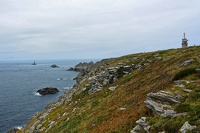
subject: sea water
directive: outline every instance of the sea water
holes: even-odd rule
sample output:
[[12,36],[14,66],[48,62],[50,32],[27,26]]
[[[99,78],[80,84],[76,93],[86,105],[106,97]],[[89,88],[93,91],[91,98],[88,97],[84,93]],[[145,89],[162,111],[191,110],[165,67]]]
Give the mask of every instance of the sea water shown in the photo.
[[[0,133],[4,133],[11,128],[17,127],[21,127],[29,121],[30,117],[38,112],[42,112],[47,104],[54,101],[68,89],[70,89],[76,82],[72,79],[77,76],[78,72],[66,71],[66,70],[84,60],[53,60],[51,61],[36,61],[37,65],[32,65],[33,61],[1,61],[0,64]],[[41,96],[36,91],[45,87],[54,87],[59,88],[60,92],[56,94],[47,95]],[[53,68],[49,67],[53,64],[56,64],[60,68]]]

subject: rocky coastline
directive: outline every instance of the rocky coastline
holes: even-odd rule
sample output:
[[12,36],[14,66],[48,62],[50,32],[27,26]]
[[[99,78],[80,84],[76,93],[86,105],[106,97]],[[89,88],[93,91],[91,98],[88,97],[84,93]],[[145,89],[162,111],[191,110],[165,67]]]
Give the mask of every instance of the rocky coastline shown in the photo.
[[[191,124],[190,114],[192,113],[188,106],[188,98],[192,97],[193,93],[193,88],[190,86],[198,86],[199,82],[198,80],[181,80],[185,76],[180,74],[182,69],[186,69],[191,66],[195,66],[195,61],[199,60],[200,56],[190,58],[186,58],[174,60],[174,56],[171,57],[171,54],[163,56],[161,52],[149,53],[150,56],[146,57],[144,53],[139,56],[134,55],[127,59],[123,57],[120,59],[107,59],[94,63],[93,62],[87,63],[80,63],[68,70],[71,71],[79,71],[79,75],[74,79],[78,82],[73,86],[74,87],[63,94],[57,101],[49,104],[44,111],[33,116],[28,124],[21,130],[17,133],[24,133],[45,132],[54,131],[60,128],[62,122],[70,124],[73,123],[74,117],[80,116],[85,117],[84,114],[93,109],[100,100],[94,98],[98,96],[106,97],[114,95],[118,96],[123,95],[122,100],[118,100],[119,103],[127,99],[130,101],[121,104],[121,105],[116,102],[114,106],[109,108],[108,110],[116,111],[115,115],[119,114],[124,115],[137,106],[141,107],[136,112],[141,112],[134,121],[131,128],[129,127],[128,131],[132,133],[143,132],[154,132],[158,130],[155,123],[160,120],[160,121],[172,119],[177,120],[184,118],[179,125],[177,129],[172,129],[173,126],[166,128],[159,132],[178,131],[182,133],[199,129],[199,125]],[[187,76],[193,75],[198,77],[198,68],[196,68],[189,73],[182,72]],[[134,96],[141,99],[133,99],[129,100],[128,98],[124,97],[124,94],[131,97]],[[95,122],[89,125],[90,129],[96,126]],[[162,71],[158,71],[163,65],[170,66],[167,68],[163,67]],[[185,109],[181,110],[183,105],[183,107],[188,107],[188,110]],[[89,108],[83,108],[85,103]],[[131,86],[133,86],[134,90],[130,90]],[[167,127],[169,124],[162,123]],[[139,77],[148,78],[144,80]],[[84,96],[90,97],[86,100]],[[127,119],[131,117],[128,114]],[[142,87],[142,83],[146,85]],[[117,93],[122,91],[125,93]],[[56,117],[54,113],[58,113]],[[171,67],[174,69],[168,69]],[[132,111],[128,113],[132,114]],[[112,119],[116,119],[113,116]],[[81,127],[77,127],[75,130]],[[80,119],[75,119],[77,121]],[[141,90],[144,87],[145,89]]]
[[19,129],[17,128],[13,128],[6,132],[7,133],[17,133],[18,130],[19,132]]
[[74,67],[70,67],[67,71],[75,71],[80,73],[74,78],[74,81],[75,79],[77,83],[81,83],[80,82],[84,77],[85,79],[85,75],[86,77],[89,72],[90,74],[90,72],[94,66],[94,64],[92,61],[88,63],[86,62],[81,63],[83,62],[81,62],[75,66]]

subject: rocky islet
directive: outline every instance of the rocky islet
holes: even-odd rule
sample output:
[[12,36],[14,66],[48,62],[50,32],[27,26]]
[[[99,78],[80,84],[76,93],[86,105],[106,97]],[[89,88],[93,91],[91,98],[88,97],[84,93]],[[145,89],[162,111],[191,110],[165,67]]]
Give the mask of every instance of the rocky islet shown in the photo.
[[58,93],[60,91],[56,88],[51,87],[48,87],[40,89],[36,92],[39,93],[40,95],[53,94]]

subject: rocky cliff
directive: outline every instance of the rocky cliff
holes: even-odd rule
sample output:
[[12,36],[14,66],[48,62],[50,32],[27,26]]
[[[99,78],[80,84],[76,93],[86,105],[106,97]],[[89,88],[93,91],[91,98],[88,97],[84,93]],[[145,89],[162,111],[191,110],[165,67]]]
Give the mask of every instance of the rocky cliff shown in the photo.
[[94,63],[81,63],[69,70],[81,71],[76,79],[77,82],[72,89],[66,92],[56,102],[48,104],[44,111],[33,116],[30,120],[18,133],[37,133],[50,132],[54,133],[65,132],[73,133],[78,132],[82,133],[85,132],[95,133],[116,132],[122,133],[127,132],[135,133],[140,132],[160,132],[173,133],[200,132],[200,47],[196,46],[183,49],[174,49],[145,53],[141,53],[129,55],[117,58],[107,59]]

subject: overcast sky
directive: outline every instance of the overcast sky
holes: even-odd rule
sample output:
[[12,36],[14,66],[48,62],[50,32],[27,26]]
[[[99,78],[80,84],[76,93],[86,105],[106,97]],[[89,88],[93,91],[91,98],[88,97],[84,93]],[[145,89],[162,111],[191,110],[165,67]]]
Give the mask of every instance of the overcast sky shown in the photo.
[[46,59],[66,59],[103,58],[117,57],[128,54],[174,48],[178,48],[181,47],[181,40],[183,36],[183,32],[186,32],[186,36],[189,40],[189,45],[200,44],[200,0],[116,0],[0,0],[0,60],[10,60],[29,59],[33,60]]

